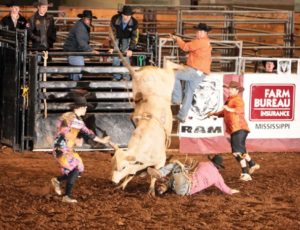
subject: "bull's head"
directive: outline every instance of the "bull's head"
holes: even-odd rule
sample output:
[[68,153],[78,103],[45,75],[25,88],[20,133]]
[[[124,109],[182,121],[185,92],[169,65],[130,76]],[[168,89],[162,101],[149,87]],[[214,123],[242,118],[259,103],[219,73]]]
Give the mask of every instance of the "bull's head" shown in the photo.
[[128,152],[121,149],[118,149],[115,153],[111,160],[112,166],[112,181],[117,184],[118,183],[125,177],[131,174],[134,174],[135,172],[132,166],[136,164],[137,163],[136,158],[128,153]]

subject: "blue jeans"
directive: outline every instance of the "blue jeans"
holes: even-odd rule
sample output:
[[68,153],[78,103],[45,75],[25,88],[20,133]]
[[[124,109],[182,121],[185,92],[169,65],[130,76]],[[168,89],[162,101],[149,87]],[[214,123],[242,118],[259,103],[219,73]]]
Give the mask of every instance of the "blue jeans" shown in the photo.
[[[130,80],[130,78],[129,74],[113,74],[113,78],[118,81],[122,79],[123,78],[127,80]],[[113,57],[113,60],[112,65],[115,66],[120,66],[121,64],[120,58],[118,57]],[[125,57],[125,59],[126,59],[129,64],[130,62],[130,61],[129,57]]]
[[167,186],[173,190],[176,194],[181,195],[186,195],[189,193],[189,189],[191,185],[190,182],[184,173],[179,165],[175,163],[170,163],[165,166],[159,169],[159,170],[163,178],[171,173],[173,174],[168,182]]
[[[84,58],[83,56],[69,56],[68,59],[69,64],[73,66],[83,66],[85,65]],[[70,79],[76,81],[80,80],[82,78],[82,74],[74,73],[75,74],[70,74]]]
[[230,142],[231,142],[232,153],[234,153],[238,152],[242,154],[247,153],[246,146],[246,139],[249,132],[246,130],[239,130],[231,134],[231,138]]
[[[128,39],[123,38],[125,39],[117,39],[117,41],[116,41],[119,46],[120,51],[123,52],[127,51],[129,47],[130,41],[129,37]],[[117,80],[118,81],[122,79],[123,78],[127,80],[130,80],[130,78],[129,74],[113,74],[113,79]],[[120,58],[118,57],[113,57],[112,67],[113,66],[120,66],[121,64]],[[130,61],[129,57],[125,57],[125,58],[129,64],[130,62]],[[116,50],[116,47],[114,47],[114,50]]]
[[[202,72],[201,71],[197,71],[193,68],[189,67],[182,70],[177,71],[175,77],[175,83],[172,95],[172,102],[175,104],[179,104],[183,103],[178,113],[177,117],[181,119],[181,120],[185,120],[189,110],[191,108],[193,97],[194,92],[197,87],[203,80],[206,75]],[[182,94],[182,88],[181,81],[185,81],[184,96],[183,98]]]

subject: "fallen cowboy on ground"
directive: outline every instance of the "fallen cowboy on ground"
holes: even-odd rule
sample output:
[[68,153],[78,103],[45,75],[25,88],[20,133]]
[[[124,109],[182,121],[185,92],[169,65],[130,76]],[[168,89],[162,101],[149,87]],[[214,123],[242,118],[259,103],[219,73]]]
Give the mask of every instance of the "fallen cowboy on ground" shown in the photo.
[[225,167],[222,164],[223,160],[221,156],[216,155],[208,162],[201,162],[198,164],[188,166],[184,164],[177,160],[175,160],[163,167],[158,170],[154,168],[148,168],[147,171],[151,176],[158,179],[167,178],[165,182],[161,184],[158,188],[158,193],[162,194],[170,189],[179,195],[191,195],[201,191],[211,186],[214,186],[221,190],[224,193],[231,195],[235,193],[239,193],[240,190],[232,189],[226,185],[222,176],[219,171],[220,169]]

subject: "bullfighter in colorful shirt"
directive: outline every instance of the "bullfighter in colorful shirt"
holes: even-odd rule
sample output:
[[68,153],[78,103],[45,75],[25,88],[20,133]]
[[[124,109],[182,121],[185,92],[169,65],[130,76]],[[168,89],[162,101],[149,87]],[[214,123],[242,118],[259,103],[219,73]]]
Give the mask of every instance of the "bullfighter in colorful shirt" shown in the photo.
[[209,187],[214,186],[221,190],[223,192],[227,194],[231,195],[235,193],[239,193],[240,190],[232,189],[226,185],[222,176],[218,170],[225,167],[222,165],[223,159],[220,155],[216,155],[212,158],[213,159],[209,158],[210,162],[201,162],[196,165],[196,167],[188,167],[182,163],[180,161],[176,160],[159,169],[159,170],[149,167],[147,170],[148,174],[158,179],[162,179],[167,178],[167,181],[159,186],[158,189],[159,194],[163,194],[169,189],[170,189],[179,195],[191,195],[201,191]]
[[[211,116],[224,117],[224,121],[226,126],[226,130],[231,136],[230,143],[231,141],[232,154],[241,165],[242,173],[240,179],[244,181],[248,181],[252,180],[251,174],[253,174],[255,170],[259,169],[260,165],[254,162],[251,158],[246,149],[246,140],[247,136],[250,131],[247,123],[244,116],[244,102],[242,98],[239,94],[241,92],[245,89],[240,86],[238,82],[234,81],[231,81],[228,86],[223,86],[229,89],[229,96],[223,107],[223,110],[215,113],[213,112],[208,114],[209,118]],[[249,170],[248,171],[247,162],[249,166]]]
[[55,139],[54,144],[53,154],[59,165],[62,173],[62,175],[51,179],[51,182],[55,191],[58,195],[62,194],[60,187],[60,182],[66,181],[65,193],[62,200],[63,202],[72,203],[77,203],[77,200],[71,198],[71,193],[76,180],[80,174],[84,171],[84,166],[81,158],[78,153],[75,152],[74,147],[78,140],[78,136],[91,139],[98,143],[107,144],[111,138],[107,136],[103,138],[100,138],[95,135],[94,132],[86,127],[81,117],[85,115],[87,110],[88,104],[85,97],[81,96],[74,97],[75,102],[72,107],[73,111],[64,113],[59,119],[58,124],[58,132]]

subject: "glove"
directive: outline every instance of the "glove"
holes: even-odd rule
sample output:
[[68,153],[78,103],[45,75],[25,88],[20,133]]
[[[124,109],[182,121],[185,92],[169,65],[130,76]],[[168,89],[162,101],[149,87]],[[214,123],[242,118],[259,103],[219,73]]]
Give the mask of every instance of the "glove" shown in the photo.
[[236,189],[231,189],[232,194],[240,193],[240,191]]

